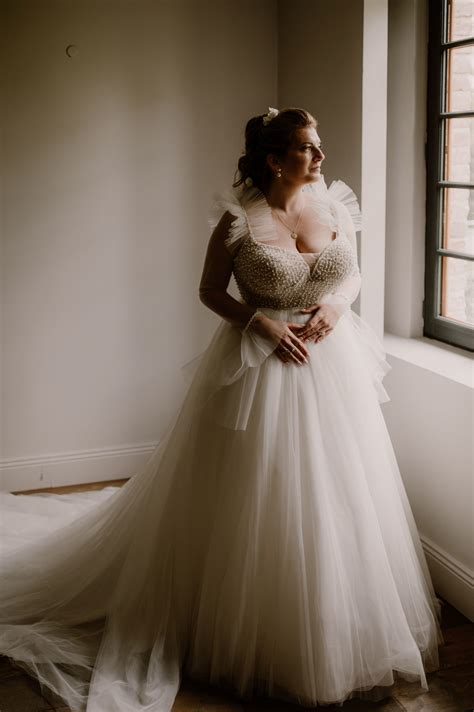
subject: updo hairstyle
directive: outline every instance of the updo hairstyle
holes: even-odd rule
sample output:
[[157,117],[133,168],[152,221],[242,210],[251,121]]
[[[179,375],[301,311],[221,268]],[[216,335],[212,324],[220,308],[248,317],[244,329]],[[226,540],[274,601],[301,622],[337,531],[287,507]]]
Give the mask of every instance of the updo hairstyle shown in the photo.
[[269,154],[274,154],[278,159],[283,159],[292,143],[294,134],[297,129],[309,127],[317,128],[317,121],[309,112],[299,108],[288,108],[281,111],[265,125],[263,121],[266,114],[253,117],[247,122],[245,133],[245,153],[239,158],[237,172],[239,176],[233,184],[233,188],[245,183],[246,179],[250,178],[253,185],[265,193],[269,187],[274,177],[273,173],[266,159]]

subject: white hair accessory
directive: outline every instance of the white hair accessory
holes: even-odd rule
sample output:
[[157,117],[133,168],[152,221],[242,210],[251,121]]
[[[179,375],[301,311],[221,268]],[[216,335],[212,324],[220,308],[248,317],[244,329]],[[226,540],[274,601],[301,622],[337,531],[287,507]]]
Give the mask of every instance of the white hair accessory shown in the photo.
[[279,110],[275,108],[269,107],[269,111],[268,112],[263,118],[263,123],[265,126],[274,118],[279,114]]

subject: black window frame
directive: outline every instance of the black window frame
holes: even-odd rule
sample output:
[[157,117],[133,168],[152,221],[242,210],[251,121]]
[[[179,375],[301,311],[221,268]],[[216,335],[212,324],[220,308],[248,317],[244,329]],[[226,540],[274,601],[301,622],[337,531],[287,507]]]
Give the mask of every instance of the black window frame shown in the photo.
[[449,118],[474,117],[474,111],[447,112],[444,105],[448,49],[474,44],[474,37],[449,42],[447,36],[448,16],[450,0],[430,0],[429,5],[428,80],[426,164],[427,173],[426,224],[425,296],[423,306],[423,335],[474,352],[474,329],[469,326],[459,323],[440,314],[442,272],[441,267],[443,256],[472,261],[474,256],[442,247],[442,206],[443,188],[463,188],[474,189],[474,183],[463,183],[444,180],[444,149],[446,120]]

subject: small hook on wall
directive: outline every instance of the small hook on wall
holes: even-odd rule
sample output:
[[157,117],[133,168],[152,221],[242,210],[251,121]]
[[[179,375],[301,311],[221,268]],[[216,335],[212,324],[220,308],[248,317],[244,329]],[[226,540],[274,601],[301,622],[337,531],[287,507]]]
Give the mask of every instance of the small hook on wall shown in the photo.
[[72,58],[78,55],[79,51],[76,45],[70,44],[72,45],[67,46],[66,51],[66,53],[68,57]]

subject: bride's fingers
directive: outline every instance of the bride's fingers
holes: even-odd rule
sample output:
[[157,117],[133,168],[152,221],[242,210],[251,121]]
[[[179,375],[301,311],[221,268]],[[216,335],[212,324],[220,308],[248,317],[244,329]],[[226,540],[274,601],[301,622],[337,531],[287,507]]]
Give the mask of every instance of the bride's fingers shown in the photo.
[[303,339],[311,338],[311,334],[318,332],[322,327],[323,321],[320,317],[316,317],[305,325],[305,329],[299,334],[300,338]]
[[318,303],[313,305],[299,310],[299,313],[308,313],[314,311],[320,307],[321,305]]
[[275,352],[282,362],[287,363],[295,363],[300,365],[304,363],[308,363],[309,350],[300,342],[297,337],[293,337],[293,341],[289,340],[282,340],[277,348]]
[[[301,352],[301,347],[305,341],[311,341],[315,342],[319,341],[331,332],[332,330],[331,326],[326,322],[324,318],[317,315],[304,324],[299,323],[289,322],[287,325],[293,337],[296,341],[294,342]],[[311,311],[314,307],[309,307],[304,310],[299,311]],[[308,355],[308,351],[303,351],[306,357]],[[294,355],[292,360],[296,360]]]
[[292,343],[290,339],[284,337],[280,343],[278,349],[284,356],[285,360],[297,363],[303,363],[307,360],[305,355],[300,351],[295,343]]
[[297,351],[296,347],[286,346],[283,348],[284,360],[286,362],[294,362],[299,364],[303,362],[303,358],[301,356],[297,356],[298,351]]
[[300,340],[305,341],[314,340],[314,337],[320,334],[321,323],[324,323],[321,318],[317,318],[316,320],[312,320],[305,324],[288,324],[292,331],[296,331],[298,328],[298,336]]
[[301,334],[303,333],[304,329],[306,329],[307,325],[306,323],[291,323],[291,322],[287,324],[287,325],[291,332],[301,338]]
[[315,336],[314,341],[317,342],[322,340],[329,335],[332,331],[332,329],[330,328],[326,330],[318,333]]
[[301,354],[306,358],[309,356],[309,352],[303,340],[300,335],[295,334],[294,332],[290,330],[289,333],[292,345],[296,347]]
[[332,331],[332,327],[322,324],[319,321],[314,328],[310,328],[305,334],[300,334],[300,338],[304,339],[306,341],[318,341],[319,337],[323,337],[328,334]]
[[280,349],[275,350],[275,353],[280,360],[285,364],[289,362],[290,360],[289,355],[286,350],[282,349],[278,348]]
[[307,348],[303,342],[294,334],[291,331],[291,341],[287,344],[287,348],[290,350],[291,356],[293,359],[300,363],[307,362],[309,352]]

